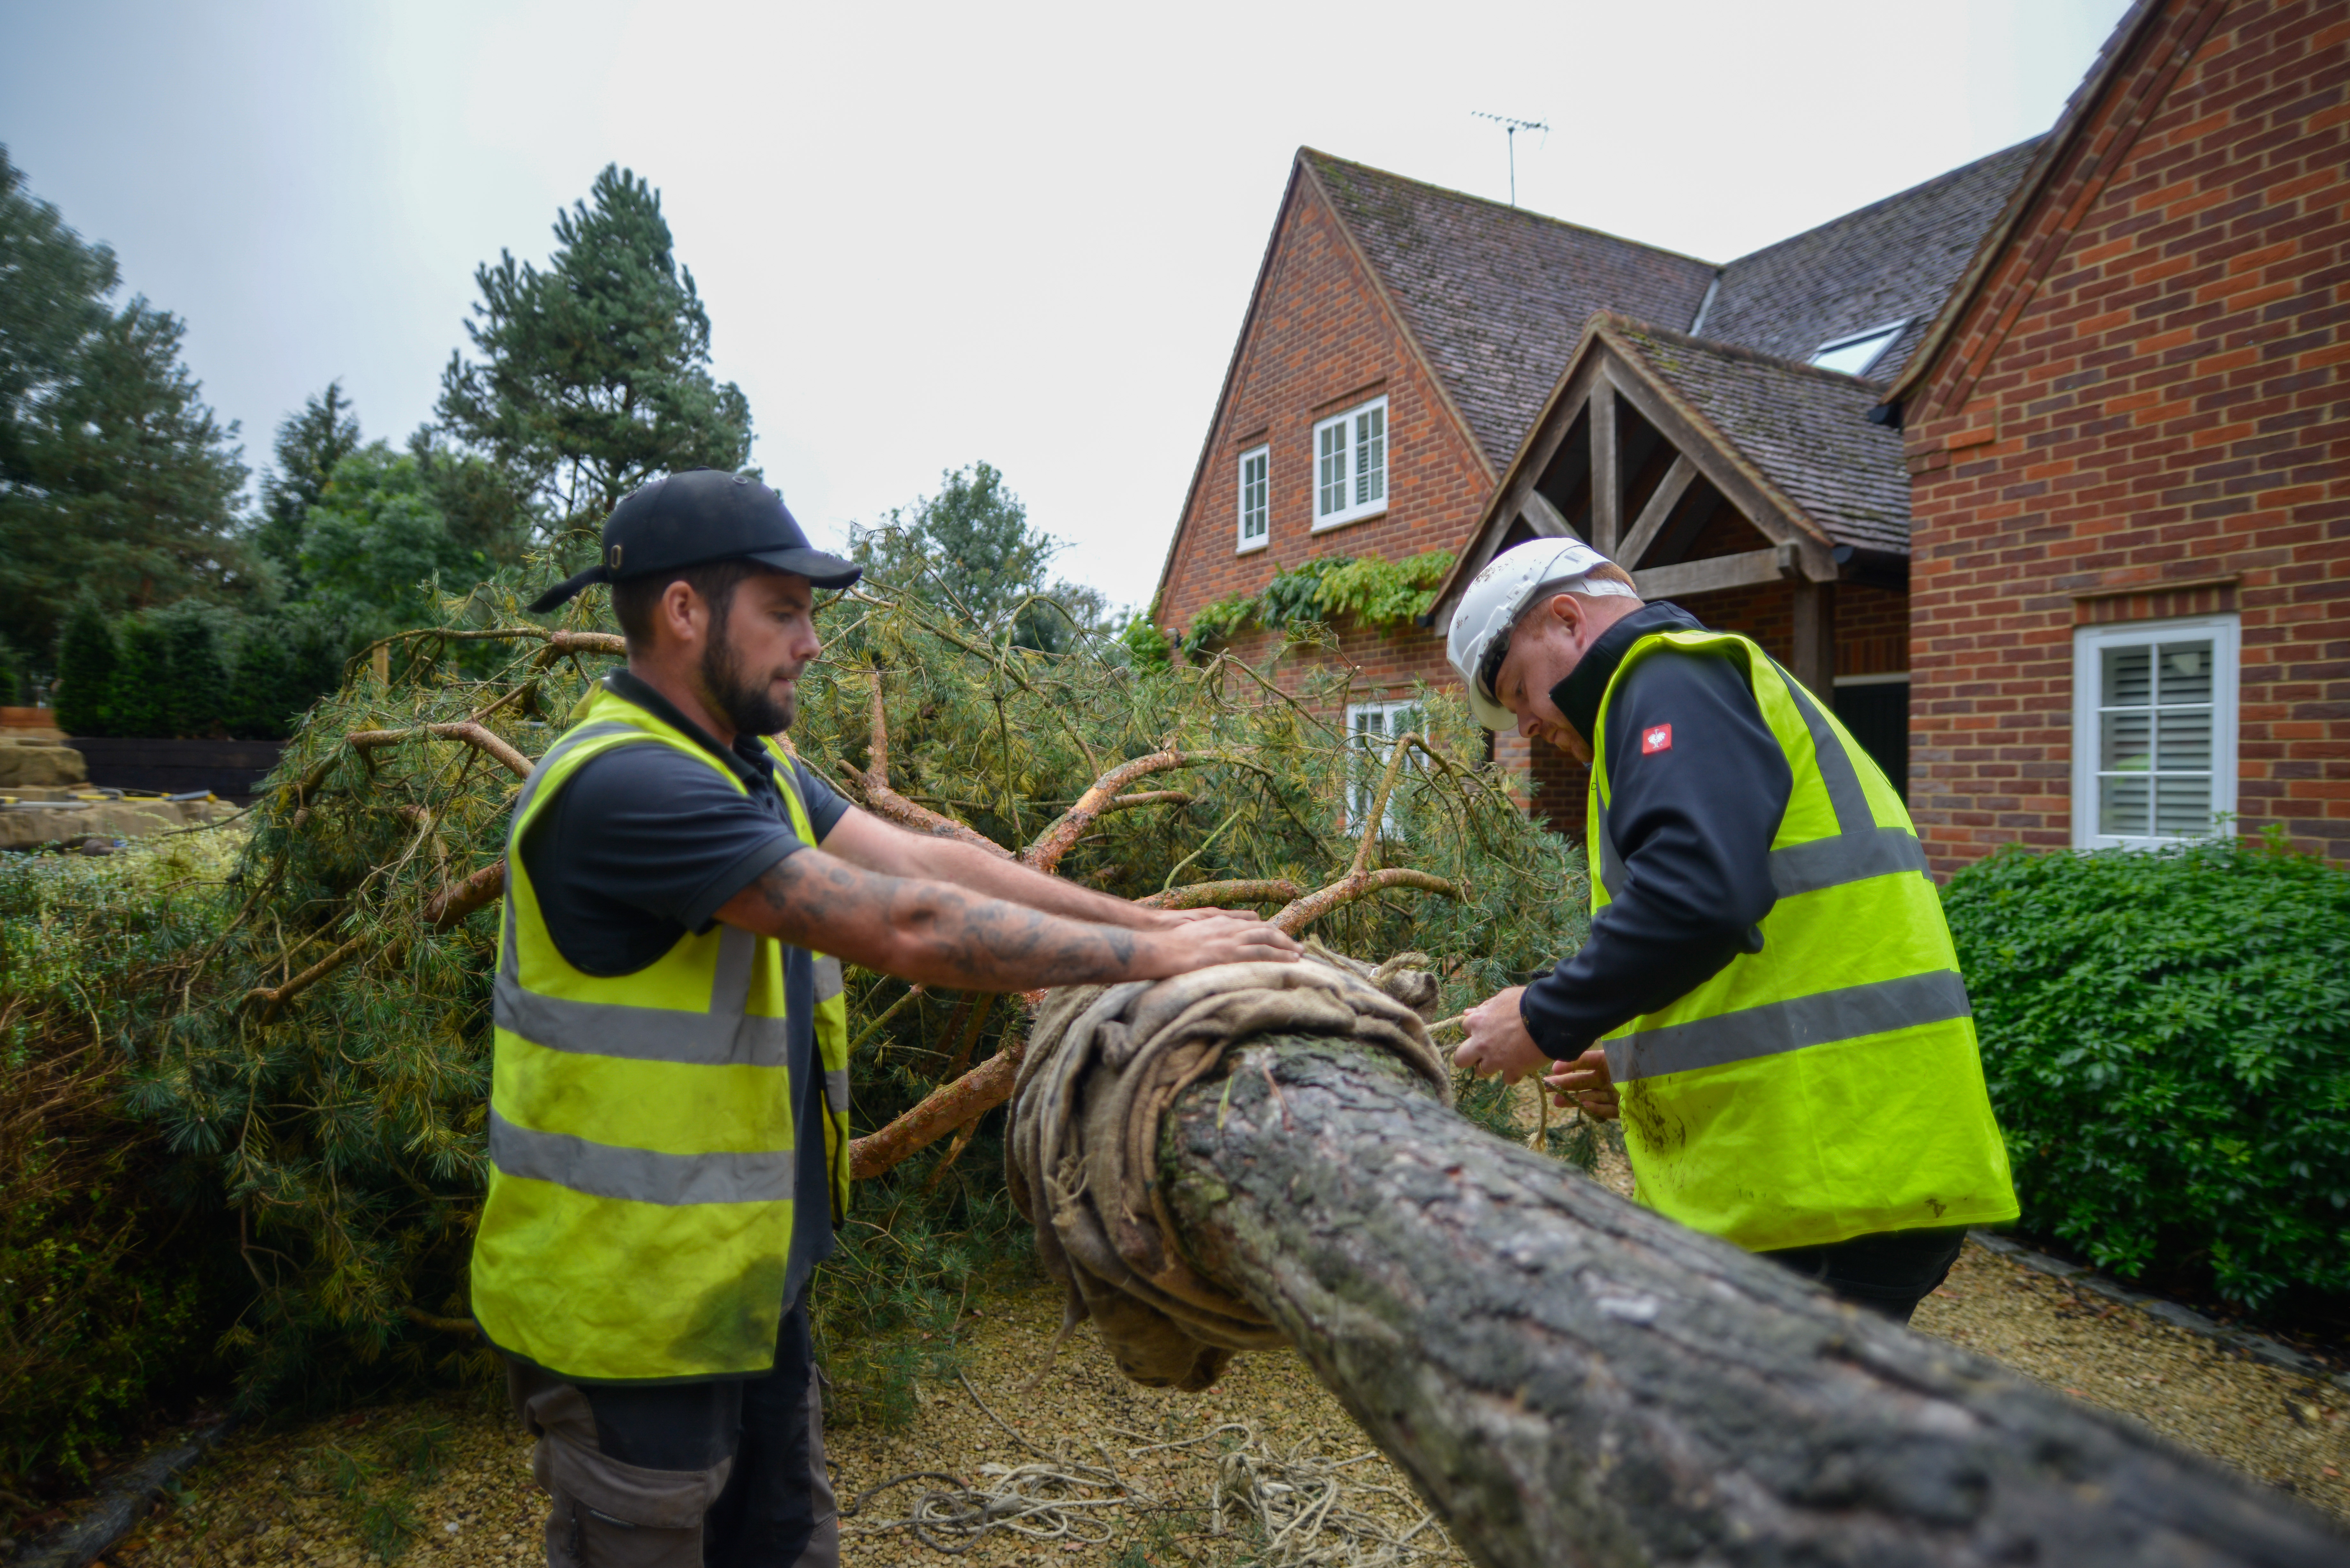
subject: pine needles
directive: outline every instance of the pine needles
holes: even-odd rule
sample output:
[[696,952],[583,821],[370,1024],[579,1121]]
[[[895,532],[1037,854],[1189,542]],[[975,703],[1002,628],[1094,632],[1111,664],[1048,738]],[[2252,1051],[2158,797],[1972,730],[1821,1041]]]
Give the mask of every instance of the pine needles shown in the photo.
[[[465,1270],[480,1190],[504,836],[521,775],[620,649],[590,596],[556,618],[529,618],[519,604],[550,566],[509,573],[444,606],[446,625],[398,636],[355,659],[342,691],[310,711],[250,817],[250,842],[206,931],[154,968],[162,1002],[138,1015],[130,1109],[156,1128],[186,1183],[213,1191],[236,1217],[236,1261],[254,1294],[224,1344],[247,1358],[253,1389],[301,1381],[305,1394],[331,1398],[357,1381],[489,1369],[466,1324]],[[794,742],[804,759],[870,811],[924,831],[952,833],[1118,896],[1171,903],[1253,902],[1341,950],[1374,955],[1417,948],[1447,980],[1447,1011],[1526,977],[1579,940],[1579,861],[1513,806],[1458,704],[1428,693],[1415,734],[1386,754],[1367,752],[1326,718],[1347,701],[1345,673],[1314,674],[1291,691],[1236,659],[1136,669],[1121,644],[1088,637],[1053,655],[1014,646],[1014,622],[1050,608],[1032,598],[978,621],[933,583],[862,587],[820,612],[827,654],[805,678]],[[931,1282],[875,1303],[883,1321],[913,1325],[931,1312],[962,1248],[975,1265],[1001,1253],[1001,1182],[980,1126],[1017,1056],[1028,1009],[850,973],[860,1171],[903,1166],[888,1185],[886,1245],[861,1203],[837,1276],[852,1299],[857,1273]],[[893,1376],[875,1373],[873,1414],[887,1419]]]

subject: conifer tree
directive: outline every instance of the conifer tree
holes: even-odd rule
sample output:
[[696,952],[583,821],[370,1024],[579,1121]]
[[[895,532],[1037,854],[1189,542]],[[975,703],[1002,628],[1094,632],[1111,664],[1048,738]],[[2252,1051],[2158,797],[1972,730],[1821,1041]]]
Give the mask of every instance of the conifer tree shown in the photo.
[[117,310],[107,302],[120,282],[111,252],[81,240],[49,203],[37,200],[0,151],[0,620],[36,648],[49,646],[66,605],[85,589],[110,611],[162,604],[194,592],[220,596],[242,586],[241,550],[231,535],[233,505],[245,478],[233,425],[219,424],[181,358],[182,323],[137,296]]
[[173,733],[170,693],[172,677],[170,645],[163,626],[152,617],[134,615],[123,625],[120,657],[112,680],[109,708],[115,733],[141,737],[169,737]]
[[654,474],[702,466],[738,471],[748,460],[752,436],[748,403],[735,383],[715,383],[710,370],[710,324],[690,271],[677,263],[658,193],[633,173],[612,164],[596,179],[591,197],[556,218],[555,251],[545,272],[503,251],[499,264],[476,269],[481,296],[466,328],[479,360],[453,353],[444,372],[438,414],[447,431],[496,463],[515,490],[542,507],[557,529],[593,525],[627,493]]
[[265,472],[261,483],[262,518],[255,534],[255,544],[286,575],[289,587],[299,587],[299,561],[310,508],[317,504],[338,463],[361,445],[360,424],[338,379],[307,400],[304,408],[281,421],[275,438],[276,468]]
[[111,708],[113,688],[120,659],[119,644],[106,618],[93,598],[86,595],[77,599],[64,627],[57,659],[58,680],[53,701],[57,724],[68,735],[100,736],[114,733]]

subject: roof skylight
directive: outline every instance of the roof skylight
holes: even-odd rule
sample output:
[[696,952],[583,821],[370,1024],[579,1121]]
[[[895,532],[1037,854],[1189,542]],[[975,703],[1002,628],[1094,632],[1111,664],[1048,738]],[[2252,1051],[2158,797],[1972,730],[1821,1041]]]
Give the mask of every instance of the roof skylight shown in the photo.
[[1813,366],[1855,376],[1864,375],[1879,356],[1889,348],[1907,324],[1905,320],[1873,328],[1865,333],[1832,340],[1816,350],[1809,360]]

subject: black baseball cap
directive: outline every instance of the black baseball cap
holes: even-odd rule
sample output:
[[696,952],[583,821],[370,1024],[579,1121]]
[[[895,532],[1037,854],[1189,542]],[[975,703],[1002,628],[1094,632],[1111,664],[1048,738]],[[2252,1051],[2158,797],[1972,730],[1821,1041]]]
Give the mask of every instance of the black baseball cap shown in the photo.
[[648,483],[619,502],[601,529],[602,551],[598,563],[549,589],[528,607],[536,614],[554,609],[592,584],[617,582],[724,560],[743,559],[808,578],[817,588],[846,588],[861,577],[861,566],[813,547],[777,493],[750,476],[705,468],[673,473]]

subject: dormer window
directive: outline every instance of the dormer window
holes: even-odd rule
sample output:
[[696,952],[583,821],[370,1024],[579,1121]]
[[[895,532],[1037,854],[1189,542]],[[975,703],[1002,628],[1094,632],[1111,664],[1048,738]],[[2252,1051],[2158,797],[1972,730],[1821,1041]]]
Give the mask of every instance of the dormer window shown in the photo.
[[1864,333],[1839,337],[1821,346],[1809,359],[1813,366],[1856,377],[1865,375],[1898,337],[1908,323],[1902,321],[1874,327]]

